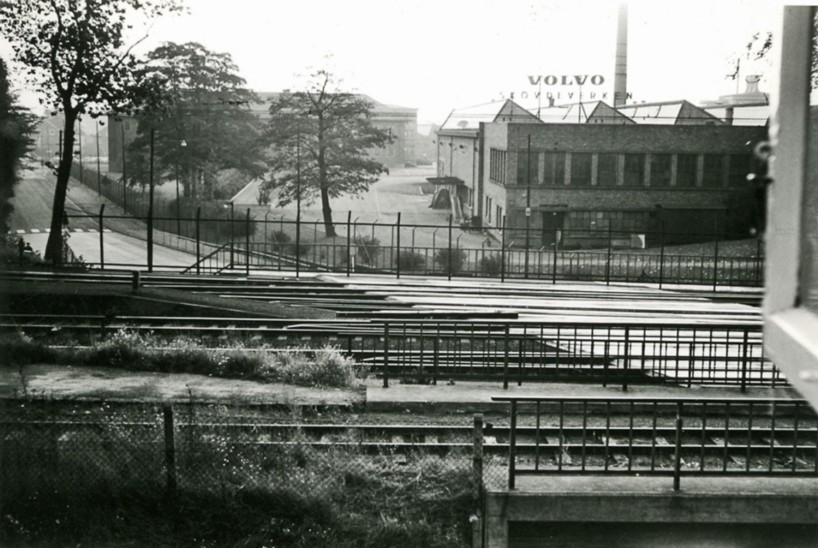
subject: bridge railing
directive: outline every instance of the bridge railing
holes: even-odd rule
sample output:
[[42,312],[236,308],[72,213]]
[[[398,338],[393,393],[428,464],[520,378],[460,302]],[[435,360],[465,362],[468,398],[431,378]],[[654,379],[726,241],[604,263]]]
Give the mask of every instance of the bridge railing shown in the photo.
[[806,401],[781,399],[621,398],[545,398],[495,397],[493,401],[508,402],[510,409],[508,488],[515,489],[518,478],[547,475],[672,476],[674,489],[679,490],[682,476],[715,476],[818,477],[818,423],[815,412]]

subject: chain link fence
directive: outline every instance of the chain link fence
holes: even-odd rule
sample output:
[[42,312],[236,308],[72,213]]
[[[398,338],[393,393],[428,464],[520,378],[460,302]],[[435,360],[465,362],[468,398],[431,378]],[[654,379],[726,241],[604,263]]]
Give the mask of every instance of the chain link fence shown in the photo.
[[[316,534],[353,538],[356,531],[374,531],[386,540],[397,534],[429,535],[430,546],[467,546],[472,528],[469,518],[480,508],[481,484],[473,442],[474,434],[469,416],[434,417],[361,414],[327,408],[280,407],[248,408],[186,404],[167,405],[20,400],[3,402],[0,432],[0,502],[7,521],[25,508],[41,510],[53,502],[77,500],[119,500],[136,497],[170,501],[171,514],[184,511],[191,498],[231,505],[241,499],[243,508],[265,500],[266,526],[281,536],[285,529],[302,540]],[[402,531],[409,523],[414,524],[415,532]],[[270,501],[290,501],[270,508]],[[107,520],[111,516],[97,516],[97,520]]]

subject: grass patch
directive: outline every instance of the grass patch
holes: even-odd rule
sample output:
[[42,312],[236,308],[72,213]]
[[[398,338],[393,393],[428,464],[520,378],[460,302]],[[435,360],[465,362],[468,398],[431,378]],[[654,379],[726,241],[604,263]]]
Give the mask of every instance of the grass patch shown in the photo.
[[[104,424],[94,420],[83,426],[81,413],[71,424],[57,421],[45,428],[24,422],[8,424],[4,449],[7,465],[0,469],[0,480],[4,486],[3,507],[0,516],[0,546],[248,546],[370,548],[391,547],[456,548],[469,546],[469,515],[473,512],[471,456],[467,451],[438,456],[421,450],[404,455],[385,450],[375,454],[353,445],[308,445],[296,430],[275,438],[262,426],[270,418],[259,415],[259,430],[246,427],[255,419],[242,414],[234,426],[222,416],[182,411],[176,413],[176,462],[178,493],[166,497],[163,428],[158,409],[143,405],[134,411],[108,410]],[[31,403],[28,414],[39,411]]]
[[286,351],[265,347],[247,348],[239,344],[218,348],[206,347],[201,342],[188,338],[167,339],[123,330],[83,348],[53,348],[20,334],[8,334],[0,336],[0,365],[7,367],[18,367],[31,364],[98,366],[137,371],[150,371],[168,373],[192,373],[227,378],[289,383],[304,386],[346,388],[358,386],[368,375],[368,369],[332,347]]

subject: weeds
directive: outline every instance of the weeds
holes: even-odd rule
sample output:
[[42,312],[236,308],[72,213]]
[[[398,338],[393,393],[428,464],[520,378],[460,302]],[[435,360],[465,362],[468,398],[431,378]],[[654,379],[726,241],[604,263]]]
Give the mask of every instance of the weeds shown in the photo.
[[34,363],[43,364],[99,366],[131,370],[170,373],[192,373],[219,377],[290,383],[304,386],[348,388],[357,386],[368,374],[366,367],[343,355],[333,347],[292,351],[277,350],[263,346],[250,349],[238,344],[226,347],[214,348],[204,347],[201,342],[187,338],[167,340],[158,337],[121,330],[85,348],[52,348],[22,335],[7,335],[0,337],[0,354],[3,358],[2,365],[6,367],[20,367]]
[[106,423],[91,422],[83,427],[76,416],[72,425],[33,429],[25,422],[9,424],[4,450],[8,460],[0,475],[5,489],[0,534],[0,545],[39,546],[187,546],[368,547],[465,547],[473,508],[470,452],[456,452],[440,456],[421,450],[405,454],[383,451],[374,454],[353,444],[306,445],[297,430],[273,438],[265,428],[247,428],[249,417],[244,416],[231,428],[220,416],[178,414],[176,445],[177,496],[165,497],[164,454],[161,420],[156,412],[144,406],[136,410],[108,409]]

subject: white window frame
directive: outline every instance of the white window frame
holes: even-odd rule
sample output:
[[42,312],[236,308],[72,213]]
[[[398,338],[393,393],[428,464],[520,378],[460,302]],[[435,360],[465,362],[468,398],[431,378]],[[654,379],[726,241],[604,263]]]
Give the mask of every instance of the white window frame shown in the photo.
[[787,6],[782,9],[780,32],[775,34],[778,44],[775,60],[777,67],[773,74],[779,78],[772,99],[772,114],[770,135],[774,153],[771,162],[771,174],[774,181],[770,186],[768,198],[768,222],[766,240],[766,291],[764,307],[765,324],[764,331],[766,351],[796,389],[818,410],[818,314],[799,305],[806,280],[801,273],[800,263],[806,239],[802,222],[806,215],[817,215],[816,211],[804,211],[803,190],[807,182],[807,153],[815,153],[816,143],[809,144],[809,119],[810,71],[814,10],[812,6]]

